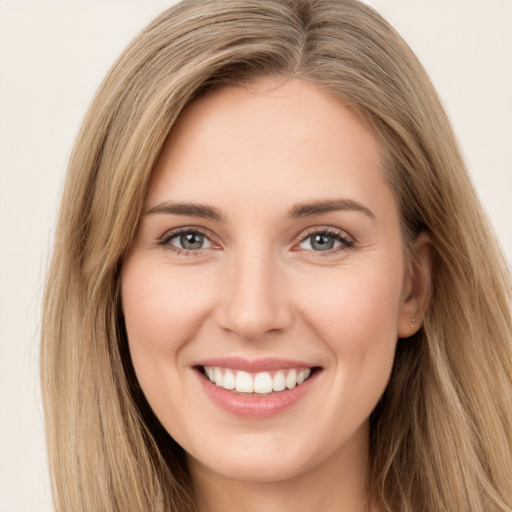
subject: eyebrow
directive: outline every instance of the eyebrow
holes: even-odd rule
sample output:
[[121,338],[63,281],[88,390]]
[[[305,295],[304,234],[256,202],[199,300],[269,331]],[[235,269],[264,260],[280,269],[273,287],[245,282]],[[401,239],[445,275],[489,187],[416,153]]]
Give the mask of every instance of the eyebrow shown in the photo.
[[[295,204],[287,213],[284,217],[290,219],[307,217],[337,211],[356,211],[364,214],[373,220],[377,219],[373,212],[368,208],[355,200],[349,199],[331,199],[329,200],[319,200],[311,202]],[[205,205],[194,203],[177,203],[169,201],[158,204],[146,212],[147,215],[160,213],[189,216],[194,217],[214,220],[218,222],[225,222],[225,215],[218,209],[212,206]]]
[[168,201],[157,205],[148,210],[145,214],[151,214],[162,213],[189,216],[214,220],[220,222],[224,221],[225,217],[221,211],[215,207],[193,203],[176,203]]
[[368,208],[355,200],[342,198],[340,199],[322,200],[305,203],[298,203],[289,210],[286,216],[288,218],[299,218],[327,213],[335,211],[355,211],[363,213],[374,221],[376,218],[375,214]]

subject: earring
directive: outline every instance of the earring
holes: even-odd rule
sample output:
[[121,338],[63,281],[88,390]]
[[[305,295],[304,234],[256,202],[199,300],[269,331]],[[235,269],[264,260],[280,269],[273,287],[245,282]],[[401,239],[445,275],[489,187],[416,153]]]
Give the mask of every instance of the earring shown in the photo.
[[413,318],[411,319],[412,323],[411,322],[410,327],[414,328],[415,326],[416,318]]

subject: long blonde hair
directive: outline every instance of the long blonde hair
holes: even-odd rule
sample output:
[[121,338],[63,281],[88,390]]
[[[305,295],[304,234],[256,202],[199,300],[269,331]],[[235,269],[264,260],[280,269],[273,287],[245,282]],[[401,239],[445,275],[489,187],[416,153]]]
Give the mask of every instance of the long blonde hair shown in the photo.
[[163,13],[130,44],[108,74],[90,106],[70,160],[46,290],[42,336],[42,377],[48,445],[56,511],[187,511],[195,509],[183,452],[157,421],[146,402],[133,373],[119,303],[119,276],[123,258],[134,236],[151,173],[165,139],[183,108],[199,95],[221,86],[247,83],[262,76],[301,77],[338,96],[372,126],[386,154],[386,170],[400,208],[405,248],[424,230],[432,239],[434,258],[433,296],[422,328],[415,337],[399,341],[392,378],[371,419],[371,454],[368,472],[368,493],[377,498],[385,511],[402,512],[512,511],[512,361],[511,280],[505,263],[469,179],[449,123],[431,83],[409,47],[375,11],[355,0],[186,0]]

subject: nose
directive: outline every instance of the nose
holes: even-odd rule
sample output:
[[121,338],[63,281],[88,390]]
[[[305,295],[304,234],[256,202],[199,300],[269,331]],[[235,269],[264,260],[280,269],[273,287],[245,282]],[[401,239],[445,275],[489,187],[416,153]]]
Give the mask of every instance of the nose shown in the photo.
[[248,250],[243,253],[232,257],[226,266],[221,285],[220,299],[216,312],[216,323],[220,328],[245,340],[256,340],[266,338],[271,334],[281,332],[287,329],[292,321],[292,310],[287,291],[283,274],[282,264],[269,254],[265,254],[261,251]]

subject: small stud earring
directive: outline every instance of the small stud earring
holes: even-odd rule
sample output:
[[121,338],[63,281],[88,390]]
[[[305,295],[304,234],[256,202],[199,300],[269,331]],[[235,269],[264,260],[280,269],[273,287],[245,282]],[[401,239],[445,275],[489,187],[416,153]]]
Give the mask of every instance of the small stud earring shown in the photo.
[[414,328],[415,326],[416,318],[413,318],[411,319],[412,323],[409,325]]

